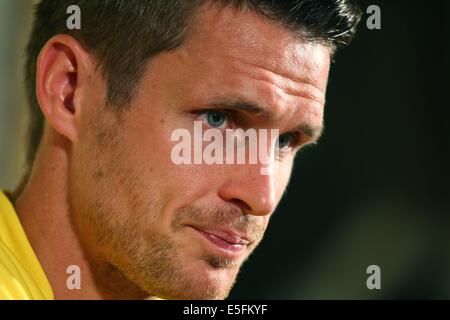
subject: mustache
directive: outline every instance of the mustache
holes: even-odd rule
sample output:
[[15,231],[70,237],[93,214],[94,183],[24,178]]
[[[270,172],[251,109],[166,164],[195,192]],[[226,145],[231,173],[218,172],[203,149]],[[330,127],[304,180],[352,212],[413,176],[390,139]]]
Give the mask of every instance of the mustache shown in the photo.
[[174,228],[181,227],[188,224],[197,225],[207,228],[222,228],[231,229],[248,236],[251,242],[259,242],[262,238],[265,231],[264,220],[259,217],[244,213],[240,208],[223,205],[219,205],[217,206],[210,206],[206,207],[190,206],[177,209],[175,213],[175,218],[172,222],[172,227]]

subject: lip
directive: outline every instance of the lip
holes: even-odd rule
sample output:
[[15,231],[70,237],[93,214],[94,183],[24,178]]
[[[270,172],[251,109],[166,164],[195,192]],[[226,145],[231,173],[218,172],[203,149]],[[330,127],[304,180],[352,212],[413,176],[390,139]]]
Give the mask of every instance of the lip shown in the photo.
[[208,240],[218,248],[228,253],[233,254],[238,254],[242,253],[250,242],[247,237],[239,235],[235,232],[228,230],[218,230],[208,229],[196,226],[188,225],[188,226]]

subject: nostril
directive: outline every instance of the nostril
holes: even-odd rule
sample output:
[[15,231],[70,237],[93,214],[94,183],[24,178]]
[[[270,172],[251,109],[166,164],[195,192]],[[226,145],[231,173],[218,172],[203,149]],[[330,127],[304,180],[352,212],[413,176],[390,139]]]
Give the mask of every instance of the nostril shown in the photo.
[[250,206],[244,201],[239,199],[232,199],[228,202],[230,202],[242,209],[244,212],[248,212],[252,210]]

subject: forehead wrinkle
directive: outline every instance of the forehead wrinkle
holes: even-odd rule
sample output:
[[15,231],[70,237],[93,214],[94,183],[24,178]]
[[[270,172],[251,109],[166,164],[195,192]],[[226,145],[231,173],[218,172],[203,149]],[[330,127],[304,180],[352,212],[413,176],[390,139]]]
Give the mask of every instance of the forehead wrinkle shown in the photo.
[[[299,111],[303,113],[303,117],[311,117],[320,116],[322,114],[324,107],[324,96],[320,97],[312,96],[308,91],[304,90],[300,91],[282,87],[265,77],[252,76],[245,72],[246,77],[251,77],[252,81],[255,85],[256,89],[254,89],[254,98],[249,98],[251,103],[260,105],[265,111],[260,116],[268,120],[275,121],[287,116],[293,112]],[[245,92],[242,92],[239,97],[246,96]],[[313,85],[305,85],[309,88]]]
[[[325,105],[325,88],[321,90],[319,83],[313,79],[314,77],[308,75],[309,71],[309,67],[305,67],[308,71],[300,75],[291,74],[287,74],[287,72],[275,71],[269,69],[251,61],[247,61],[240,57],[234,57],[234,62],[237,62],[236,67],[237,71],[251,76],[253,79],[264,81],[282,90],[287,94],[302,97],[309,100],[312,100],[322,105]],[[248,68],[249,65],[252,68]]]
[[325,97],[323,93],[312,84],[307,83],[297,84],[297,88],[293,88],[292,86],[282,86],[277,82],[273,80],[263,76],[252,77],[257,81],[260,81],[268,84],[274,88],[276,93],[280,96],[290,96],[306,102],[304,103],[299,103],[302,105],[309,103],[312,105],[319,105],[319,107],[323,107],[325,103]]
[[[320,90],[309,84],[302,85],[303,89],[300,91],[296,88],[284,87],[279,85],[277,81],[274,82],[272,77],[265,75],[261,76],[261,72],[248,72],[248,70],[236,70],[230,65],[227,66],[228,72],[234,76],[225,79],[232,80],[229,82],[222,78],[217,84],[222,89],[211,96],[208,101],[214,101],[214,105],[224,106],[236,104],[236,102],[249,105],[258,106],[262,109],[258,116],[269,121],[276,121],[288,116],[292,112],[301,111],[304,118],[313,118],[321,116],[324,108],[324,95],[317,97],[318,92]],[[204,84],[209,85],[211,81],[205,81]],[[197,84],[196,89],[200,89]],[[204,90],[199,91],[204,93]]]
[[[257,45],[251,45],[247,43],[236,44],[239,49],[233,51],[231,46],[224,46],[217,53],[223,59],[249,65],[273,74],[290,80],[294,82],[301,82],[313,85],[322,92],[326,90],[326,84],[318,79],[327,78],[330,65],[330,49],[323,45],[306,42],[296,39],[289,38],[285,39],[258,42],[258,48],[253,48]],[[271,43],[273,46],[267,46],[266,43]]]

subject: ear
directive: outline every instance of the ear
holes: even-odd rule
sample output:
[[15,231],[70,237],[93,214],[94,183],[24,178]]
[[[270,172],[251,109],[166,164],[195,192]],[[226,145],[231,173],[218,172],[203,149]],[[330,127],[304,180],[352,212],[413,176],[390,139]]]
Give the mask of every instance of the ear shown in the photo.
[[78,131],[78,120],[82,105],[84,89],[92,67],[89,62],[89,55],[75,39],[66,35],[57,35],[49,40],[41,51],[37,61],[36,80],[36,91],[39,104],[46,119],[52,128],[57,132],[72,142],[77,139]]

